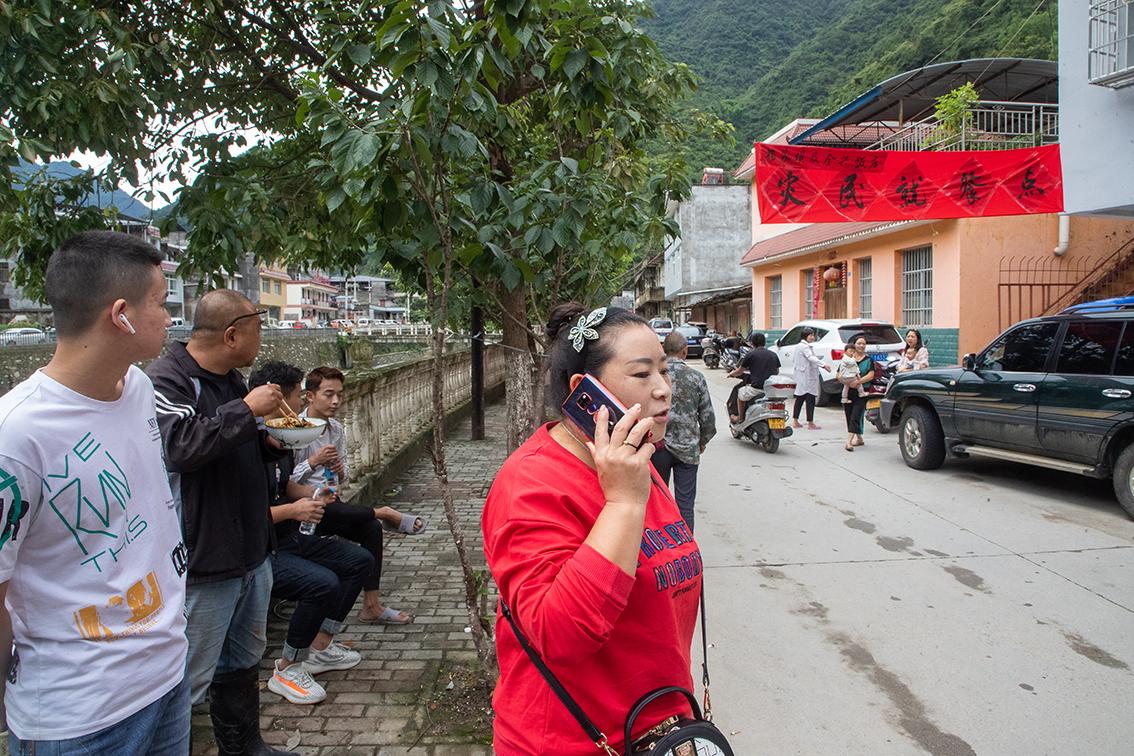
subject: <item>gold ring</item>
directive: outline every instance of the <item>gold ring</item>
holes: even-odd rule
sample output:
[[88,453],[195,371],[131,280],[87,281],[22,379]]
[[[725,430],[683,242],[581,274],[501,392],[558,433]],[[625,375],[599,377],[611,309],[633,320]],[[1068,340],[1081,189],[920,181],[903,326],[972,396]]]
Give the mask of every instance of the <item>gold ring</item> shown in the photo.
[[628,445],[634,447],[635,449],[639,447],[628,439],[627,439],[623,441],[623,445]]

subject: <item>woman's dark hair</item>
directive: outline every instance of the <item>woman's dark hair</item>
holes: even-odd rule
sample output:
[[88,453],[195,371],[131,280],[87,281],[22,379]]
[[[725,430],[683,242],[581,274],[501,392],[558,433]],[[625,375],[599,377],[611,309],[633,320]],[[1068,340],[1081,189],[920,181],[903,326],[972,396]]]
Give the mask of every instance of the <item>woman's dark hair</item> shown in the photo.
[[573,301],[553,307],[546,328],[546,334],[549,341],[548,358],[549,370],[547,399],[550,406],[558,412],[570,392],[569,382],[572,375],[588,373],[597,374],[614,355],[611,345],[610,334],[630,325],[650,326],[646,320],[632,311],[608,306],[606,318],[594,328],[601,337],[596,340],[584,340],[582,352],[576,352],[568,333],[580,318],[590,313],[591,309]]
[[920,350],[923,346],[923,340],[919,330],[911,328],[912,329],[907,329],[906,336],[908,338],[909,333],[913,333],[916,335],[917,341],[915,349]]
[[281,361],[270,361],[265,363],[252,373],[249,379],[249,387],[253,388],[270,383],[277,384],[285,395],[294,390],[303,380],[303,372],[297,367]]

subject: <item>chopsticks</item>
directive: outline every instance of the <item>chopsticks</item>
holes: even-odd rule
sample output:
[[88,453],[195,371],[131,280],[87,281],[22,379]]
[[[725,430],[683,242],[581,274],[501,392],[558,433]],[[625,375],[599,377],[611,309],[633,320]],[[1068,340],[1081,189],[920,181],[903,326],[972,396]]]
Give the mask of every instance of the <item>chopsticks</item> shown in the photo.
[[286,401],[281,401],[280,406],[284,412],[289,418],[298,422],[302,422],[302,420],[289,406]]

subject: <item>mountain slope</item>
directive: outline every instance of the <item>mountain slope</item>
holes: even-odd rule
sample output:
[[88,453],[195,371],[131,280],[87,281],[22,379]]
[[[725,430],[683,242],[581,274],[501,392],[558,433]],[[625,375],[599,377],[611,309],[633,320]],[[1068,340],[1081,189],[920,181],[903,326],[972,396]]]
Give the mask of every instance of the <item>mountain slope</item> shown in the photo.
[[736,148],[702,142],[689,147],[695,165],[715,164],[731,169],[740,164],[755,139],[763,139],[796,117],[823,116],[886,78],[928,63],[979,57],[1012,56],[1054,59],[1057,51],[1056,0],[939,0],[793,0],[789,3],[773,3],[762,0],[654,0],[656,17],[643,25],[668,57],[687,63],[704,81],[690,104],[729,120],[736,128]]

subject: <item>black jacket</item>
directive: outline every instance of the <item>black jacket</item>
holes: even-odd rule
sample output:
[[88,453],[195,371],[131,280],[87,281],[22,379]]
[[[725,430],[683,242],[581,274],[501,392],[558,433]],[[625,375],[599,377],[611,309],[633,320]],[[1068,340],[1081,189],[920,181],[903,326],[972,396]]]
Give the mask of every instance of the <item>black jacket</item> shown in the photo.
[[173,496],[180,502],[184,540],[189,552],[188,583],[202,583],[240,577],[259,566],[275,546],[269,509],[270,493],[264,464],[289,454],[270,447],[243,398],[248,392],[245,380],[236,369],[220,376],[202,369],[188,352],[184,343],[176,342],[146,369],[154,385],[158,419]]

